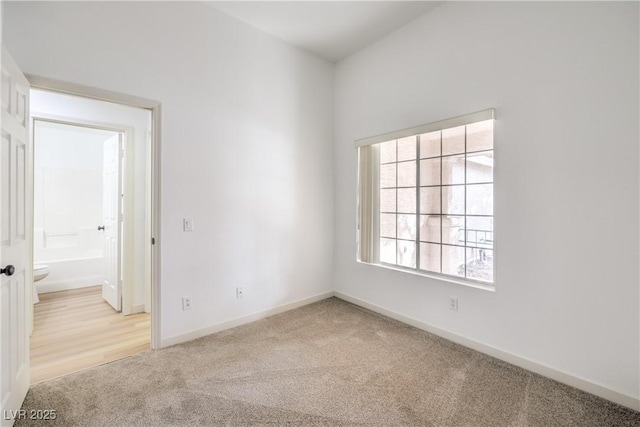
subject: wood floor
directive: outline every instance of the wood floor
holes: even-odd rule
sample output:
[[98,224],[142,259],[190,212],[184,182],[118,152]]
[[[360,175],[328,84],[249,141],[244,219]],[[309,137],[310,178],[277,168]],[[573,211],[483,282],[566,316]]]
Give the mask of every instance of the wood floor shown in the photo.
[[33,384],[106,363],[145,351],[150,348],[150,315],[146,313],[125,316],[117,312],[101,298],[101,286],[73,290],[39,294],[40,302],[34,305],[34,329],[31,339],[31,383]]

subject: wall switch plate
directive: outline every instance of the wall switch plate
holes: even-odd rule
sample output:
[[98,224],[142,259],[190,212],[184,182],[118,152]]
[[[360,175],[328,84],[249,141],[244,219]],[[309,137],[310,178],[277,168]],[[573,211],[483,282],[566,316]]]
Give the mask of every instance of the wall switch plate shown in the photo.
[[192,232],[193,230],[193,219],[191,218],[184,218],[183,221],[183,231],[186,232]]
[[236,293],[237,299],[242,299],[244,296],[244,291],[243,287],[237,287],[236,289]]
[[191,297],[183,297],[182,300],[182,307],[183,311],[191,310],[192,307],[191,302]]
[[454,311],[458,311],[458,298],[456,297],[449,297],[449,309]]

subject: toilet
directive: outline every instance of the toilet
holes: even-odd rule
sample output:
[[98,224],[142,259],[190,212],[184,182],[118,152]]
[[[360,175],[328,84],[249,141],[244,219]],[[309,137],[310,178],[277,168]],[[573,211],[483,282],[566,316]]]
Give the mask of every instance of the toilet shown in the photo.
[[33,278],[34,282],[40,281],[41,280],[45,278],[49,275],[49,266],[45,264],[35,264],[34,267],[34,273]]
[[49,275],[49,266],[45,264],[34,264],[33,281],[33,303],[35,304],[39,302],[38,292],[36,287],[35,282],[39,281],[45,278]]

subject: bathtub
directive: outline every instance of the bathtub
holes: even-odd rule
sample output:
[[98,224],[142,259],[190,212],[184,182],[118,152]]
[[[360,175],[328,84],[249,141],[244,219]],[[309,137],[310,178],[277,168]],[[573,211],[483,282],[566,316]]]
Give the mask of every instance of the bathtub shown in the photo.
[[43,262],[49,265],[49,275],[44,279],[35,283],[38,294],[98,285],[102,284],[103,280],[104,258],[102,257],[93,257],[59,260],[54,260]]
[[42,293],[73,289],[101,284],[103,280],[104,260],[103,256],[104,234],[95,227],[79,227],[68,232],[47,232],[42,228],[34,228],[34,264],[47,264],[49,268],[49,276],[35,283],[38,294]]

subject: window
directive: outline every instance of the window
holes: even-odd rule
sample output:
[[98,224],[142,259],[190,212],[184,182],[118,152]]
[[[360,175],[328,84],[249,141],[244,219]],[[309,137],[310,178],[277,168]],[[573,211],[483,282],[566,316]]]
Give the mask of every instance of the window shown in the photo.
[[493,134],[494,108],[479,112],[384,135],[356,141],[359,155],[358,242],[358,259],[363,262],[405,269],[431,276],[447,277],[466,282],[493,285],[494,279],[493,176],[494,155]]

